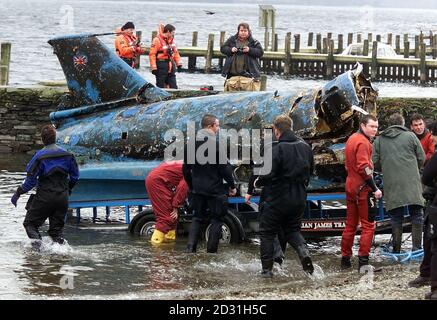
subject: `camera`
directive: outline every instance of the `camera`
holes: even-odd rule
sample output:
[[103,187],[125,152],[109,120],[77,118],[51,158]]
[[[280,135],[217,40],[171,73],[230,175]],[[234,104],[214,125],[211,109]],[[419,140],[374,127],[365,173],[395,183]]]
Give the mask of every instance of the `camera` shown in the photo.
[[168,56],[171,57],[172,57],[174,52],[173,53],[173,49],[170,45],[167,50]]
[[237,54],[241,55],[242,54],[244,53],[243,50],[245,48],[241,47],[238,47],[237,50]]

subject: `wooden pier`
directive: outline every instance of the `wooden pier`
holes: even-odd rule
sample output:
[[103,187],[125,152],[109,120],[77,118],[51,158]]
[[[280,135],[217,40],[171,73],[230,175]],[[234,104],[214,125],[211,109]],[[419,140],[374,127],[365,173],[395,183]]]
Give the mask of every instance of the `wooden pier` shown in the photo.
[[[378,35],[374,38],[373,34],[349,33],[345,36],[339,33],[335,41],[332,32],[323,37],[319,34],[309,33],[305,40],[307,45],[303,47],[304,40],[301,34],[293,34],[289,31],[286,35],[283,43],[284,47],[278,50],[279,39],[277,34],[275,34],[274,48],[269,47],[265,52],[261,60],[261,69],[263,73],[274,73],[286,76],[295,76],[313,78],[331,79],[351,68],[358,62],[362,64],[366,73],[375,81],[387,81],[408,82],[424,84],[434,84],[437,80],[437,36],[430,32],[429,36],[420,35],[414,36],[406,34],[402,35],[394,35],[390,33],[385,37]],[[202,71],[206,73],[219,72],[223,66],[225,56],[220,51],[220,46],[226,39],[225,31],[220,32],[220,45],[215,45],[214,34],[209,34],[206,48],[196,46],[199,38],[196,30],[193,34],[192,47],[178,47],[181,57],[188,57],[188,64],[187,68],[189,72]],[[390,44],[399,56],[391,58],[377,56],[377,48],[380,43]],[[341,55],[341,52],[351,43],[363,43],[363,56]],[[197,68],[197,58],[203,58],[205,62],[203,70]],[[414,44],[408,40],[414,38]],[[401,37],[404,41],[401,47]],[[149,54],[147,48],[145,54]]]

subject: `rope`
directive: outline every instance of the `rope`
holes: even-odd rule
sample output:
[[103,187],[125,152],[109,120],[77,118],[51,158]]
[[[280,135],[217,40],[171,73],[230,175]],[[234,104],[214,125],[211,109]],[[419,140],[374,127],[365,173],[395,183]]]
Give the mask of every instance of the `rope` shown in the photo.
[[[420,249],[415,251],[400,253],[394,253],[390,252],[390,246],[392,243],[392,237],[391,237],[389,242],[381,247],[382,247],[382,255],[386,257],[390,258],[396,262],[405,263],[412,261],[418,261],[422,260],[424,254],[423,249]],[[406,239],[402,241],[402,245],[403,244],[413,235],[411,233]]]

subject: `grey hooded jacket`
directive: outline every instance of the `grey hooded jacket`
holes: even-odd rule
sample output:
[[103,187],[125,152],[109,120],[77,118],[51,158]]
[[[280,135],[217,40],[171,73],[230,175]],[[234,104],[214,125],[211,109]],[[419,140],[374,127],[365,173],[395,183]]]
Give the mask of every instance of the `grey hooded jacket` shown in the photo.
[[422,187],[419,170],[424,165],[425,155],[419,140],[416,135],[403,126],[395,125],[383,130],[373,143],[373,161],[376,169],[380,168],[382,170],[384,187],[383,188],[384,199],[386,203],[386,209],[390,210],[408,205],[424,205],[424,200],[422,196]]

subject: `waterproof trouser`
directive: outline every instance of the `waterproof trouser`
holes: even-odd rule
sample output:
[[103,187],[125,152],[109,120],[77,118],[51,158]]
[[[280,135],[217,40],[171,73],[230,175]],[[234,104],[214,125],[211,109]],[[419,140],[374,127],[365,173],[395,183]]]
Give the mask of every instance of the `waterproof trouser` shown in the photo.
[[[429,214],[427,214],[425,219],[424,224],[423,245],[424,255],[422,262],[420,266],[420,276],[425,277],[431,277],[431,291],[437,290],[437,234],[431,235],[431,223],[429,218]],[[437,211],[435,214],[437,215]]]
[[[306,247],[306,243],[300,231],[301,225],[301,218],[304,212],[305,204],[298,206],[284,206],[282,210],[277,207],[273,207],[270,203],[267,202],[262,205],[262,211],[260,215],[260,238],[261,242],[260,247],[260,253],[262,265],[264,270],[267,266],[272,266],[272,262],[275,257],[278,245],[282,241],[278,241],[276,237],[282,232],[285,240],[289,243],[298,254],[301,260],[308,255],[308,251]],[[275,242],[277,242],[275,250]]]
[[44,223],[47,218],[49,219],[49,224],[48,235],[56,242],[63,243],[63,235],[64,221],[68,208],[68,191],[57,193],[37,193],[30,205],[24,220],[23,225],[29,238],[34,239],[41,239],[41,236],[39,232],[39,227]]
[[173,61],[173,65],[172,69],[169,73],[169,62],[167,61],[157,61],[157,69],[155,77],[156,77],[156,86],[161,88],[165,88],[178,89],[177,85],[175,69],[177,69]]
[[166,234],[171,230],[175,230],[177,225],[178,220],[172,218],[170,214],[173,211],[172,200],[174,196],[174,192],[167,187],[160,179],[146,179],[146,186],[147,192],[153,208],[153,212],[155,216],[156,220],[155,228],[165,234]]
[[423,207],[419,205],[407,205],[409,206],[404,206],[393,209],[388,212],[391,218],[392,231],[393,237],[393,252],[399,253],[401,248],[403,224],[404,216],[407,210],[411,217],[412,231],[412,237],[413,251],[421,249],[422,245],[423,216]]
[[351,257],[355,234],[359,223],[361,224],[361,232],[358,256],[369,256],[370,250],[374,236],[375,226],[374,217],[375,219],[374,213],[369,207],[368,192],[361,192],[358,197],[354,197],[346,196],[347,208],[346,226],[342,234],[341,247],[341,252],[343,257]]
[[211,225],[209,235],[207,242],[207,252],[211,253],[215,253],[217,252],[221,235],[223,220],[227,212],[227,198],[225,195],[209,196],[196,194],[192,194],[192,203],[193,217],[188,238],[187,249],[188,252],[196,252],[198,240],[199,240],[202,228],[209,218],[211,219]]

